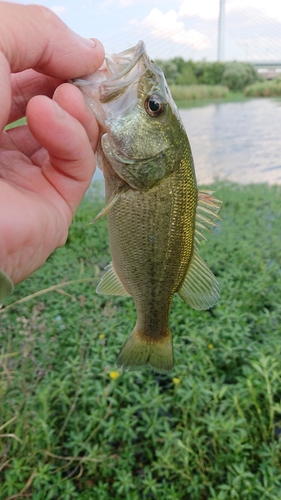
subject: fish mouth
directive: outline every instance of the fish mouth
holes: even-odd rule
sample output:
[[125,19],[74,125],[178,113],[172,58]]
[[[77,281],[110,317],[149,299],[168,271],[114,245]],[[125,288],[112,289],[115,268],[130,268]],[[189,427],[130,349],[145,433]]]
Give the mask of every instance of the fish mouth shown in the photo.
[[139,41],[137,45],[118,54],[106,55],[105,59],[101,67],[94,73],[90,75],[69,81],[79,88],[83,93],[87,103],[94,113],[97,120],[104,130],[108,129],[106,121],[110,116],[114,116],[121,109],[124,104],[129,105],[130,100],[125,94],[130,86],[133,94],[137,92],[136,88],[138,80],[145,70],[145,69],[151,62],[146,53],[146,48],[143,41]]
[[[119,55],[106,56],[104,64],[106,65],[109,72],[113,75],[99,86],[99,98],[102,103],[107,103],[120,97],[126,90],[136,79],[136,75],[133,73],[128,80],[125,78],[128,74],[132,72],[133,68],[136,67],[139,60],[142,56],[146,55],[146,49],[143,41],[139,41],[136,46],[120,53]],[[119,79],[126,79],[123,83],[117,82]],[[123,70],[121,66],[125,66]],[[118,84],[118,89],[116,88]]]

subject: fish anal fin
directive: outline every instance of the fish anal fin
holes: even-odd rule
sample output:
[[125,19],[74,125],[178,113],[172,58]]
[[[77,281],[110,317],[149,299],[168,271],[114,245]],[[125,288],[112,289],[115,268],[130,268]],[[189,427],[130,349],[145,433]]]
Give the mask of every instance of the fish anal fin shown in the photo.
[[219,300],[219,285],[214,275],[203,260],[195,250],[192,258],[184,281],[177,293],[183,300],[193,308],[197,310],[205,310],[211,308]]
[[171,371],[173,367],[173,349],[172,338],[170,330],[167,330],[164,335],[154,338],[152,336],[146,335],[138,331],[137,325],[127,339],[120,352],[117,361],[117,366],[130,369],[135,369],[148,368],[158,372],[163,373]]
[[123,296],[131,296],[125,289],[114,269],[112,262],[106,267],[107,271],[102,277],[97,287],[96,292],[99,294],[103,294]]

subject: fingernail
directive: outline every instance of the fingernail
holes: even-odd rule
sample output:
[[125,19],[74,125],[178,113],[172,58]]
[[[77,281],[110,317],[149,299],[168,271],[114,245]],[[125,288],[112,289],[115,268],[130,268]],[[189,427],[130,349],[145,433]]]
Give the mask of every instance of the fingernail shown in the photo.
[[94,39],[90,39],[82,37],[81,38],[81,39],[85,45],[86,45],[91,48],[95,48],[96,47],[96,43]]

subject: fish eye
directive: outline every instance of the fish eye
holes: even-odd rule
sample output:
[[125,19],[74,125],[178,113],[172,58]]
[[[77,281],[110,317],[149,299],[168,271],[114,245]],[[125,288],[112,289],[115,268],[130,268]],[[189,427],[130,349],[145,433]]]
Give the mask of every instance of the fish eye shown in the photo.
[[165,105],[161,99],[158,95],[151,95],[146,99],[145,104],[145,109],[148,114],[153,117],[157,117],[162,114],[165,110]]

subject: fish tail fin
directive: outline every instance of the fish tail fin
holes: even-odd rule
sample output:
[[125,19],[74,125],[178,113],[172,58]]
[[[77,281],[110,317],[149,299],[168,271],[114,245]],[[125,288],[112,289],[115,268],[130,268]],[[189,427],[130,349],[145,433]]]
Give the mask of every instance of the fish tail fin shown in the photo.
[[157,372],[167,372],[172,370],[173,366],[173,345],[171,333],[169,329],[161,335],[156,338],[152,338],[152,337],[139,331],[137,325],[127,339],[120,352],[117,361],[117,366],[132,369],[137,369],[143,367],[149,368]]

